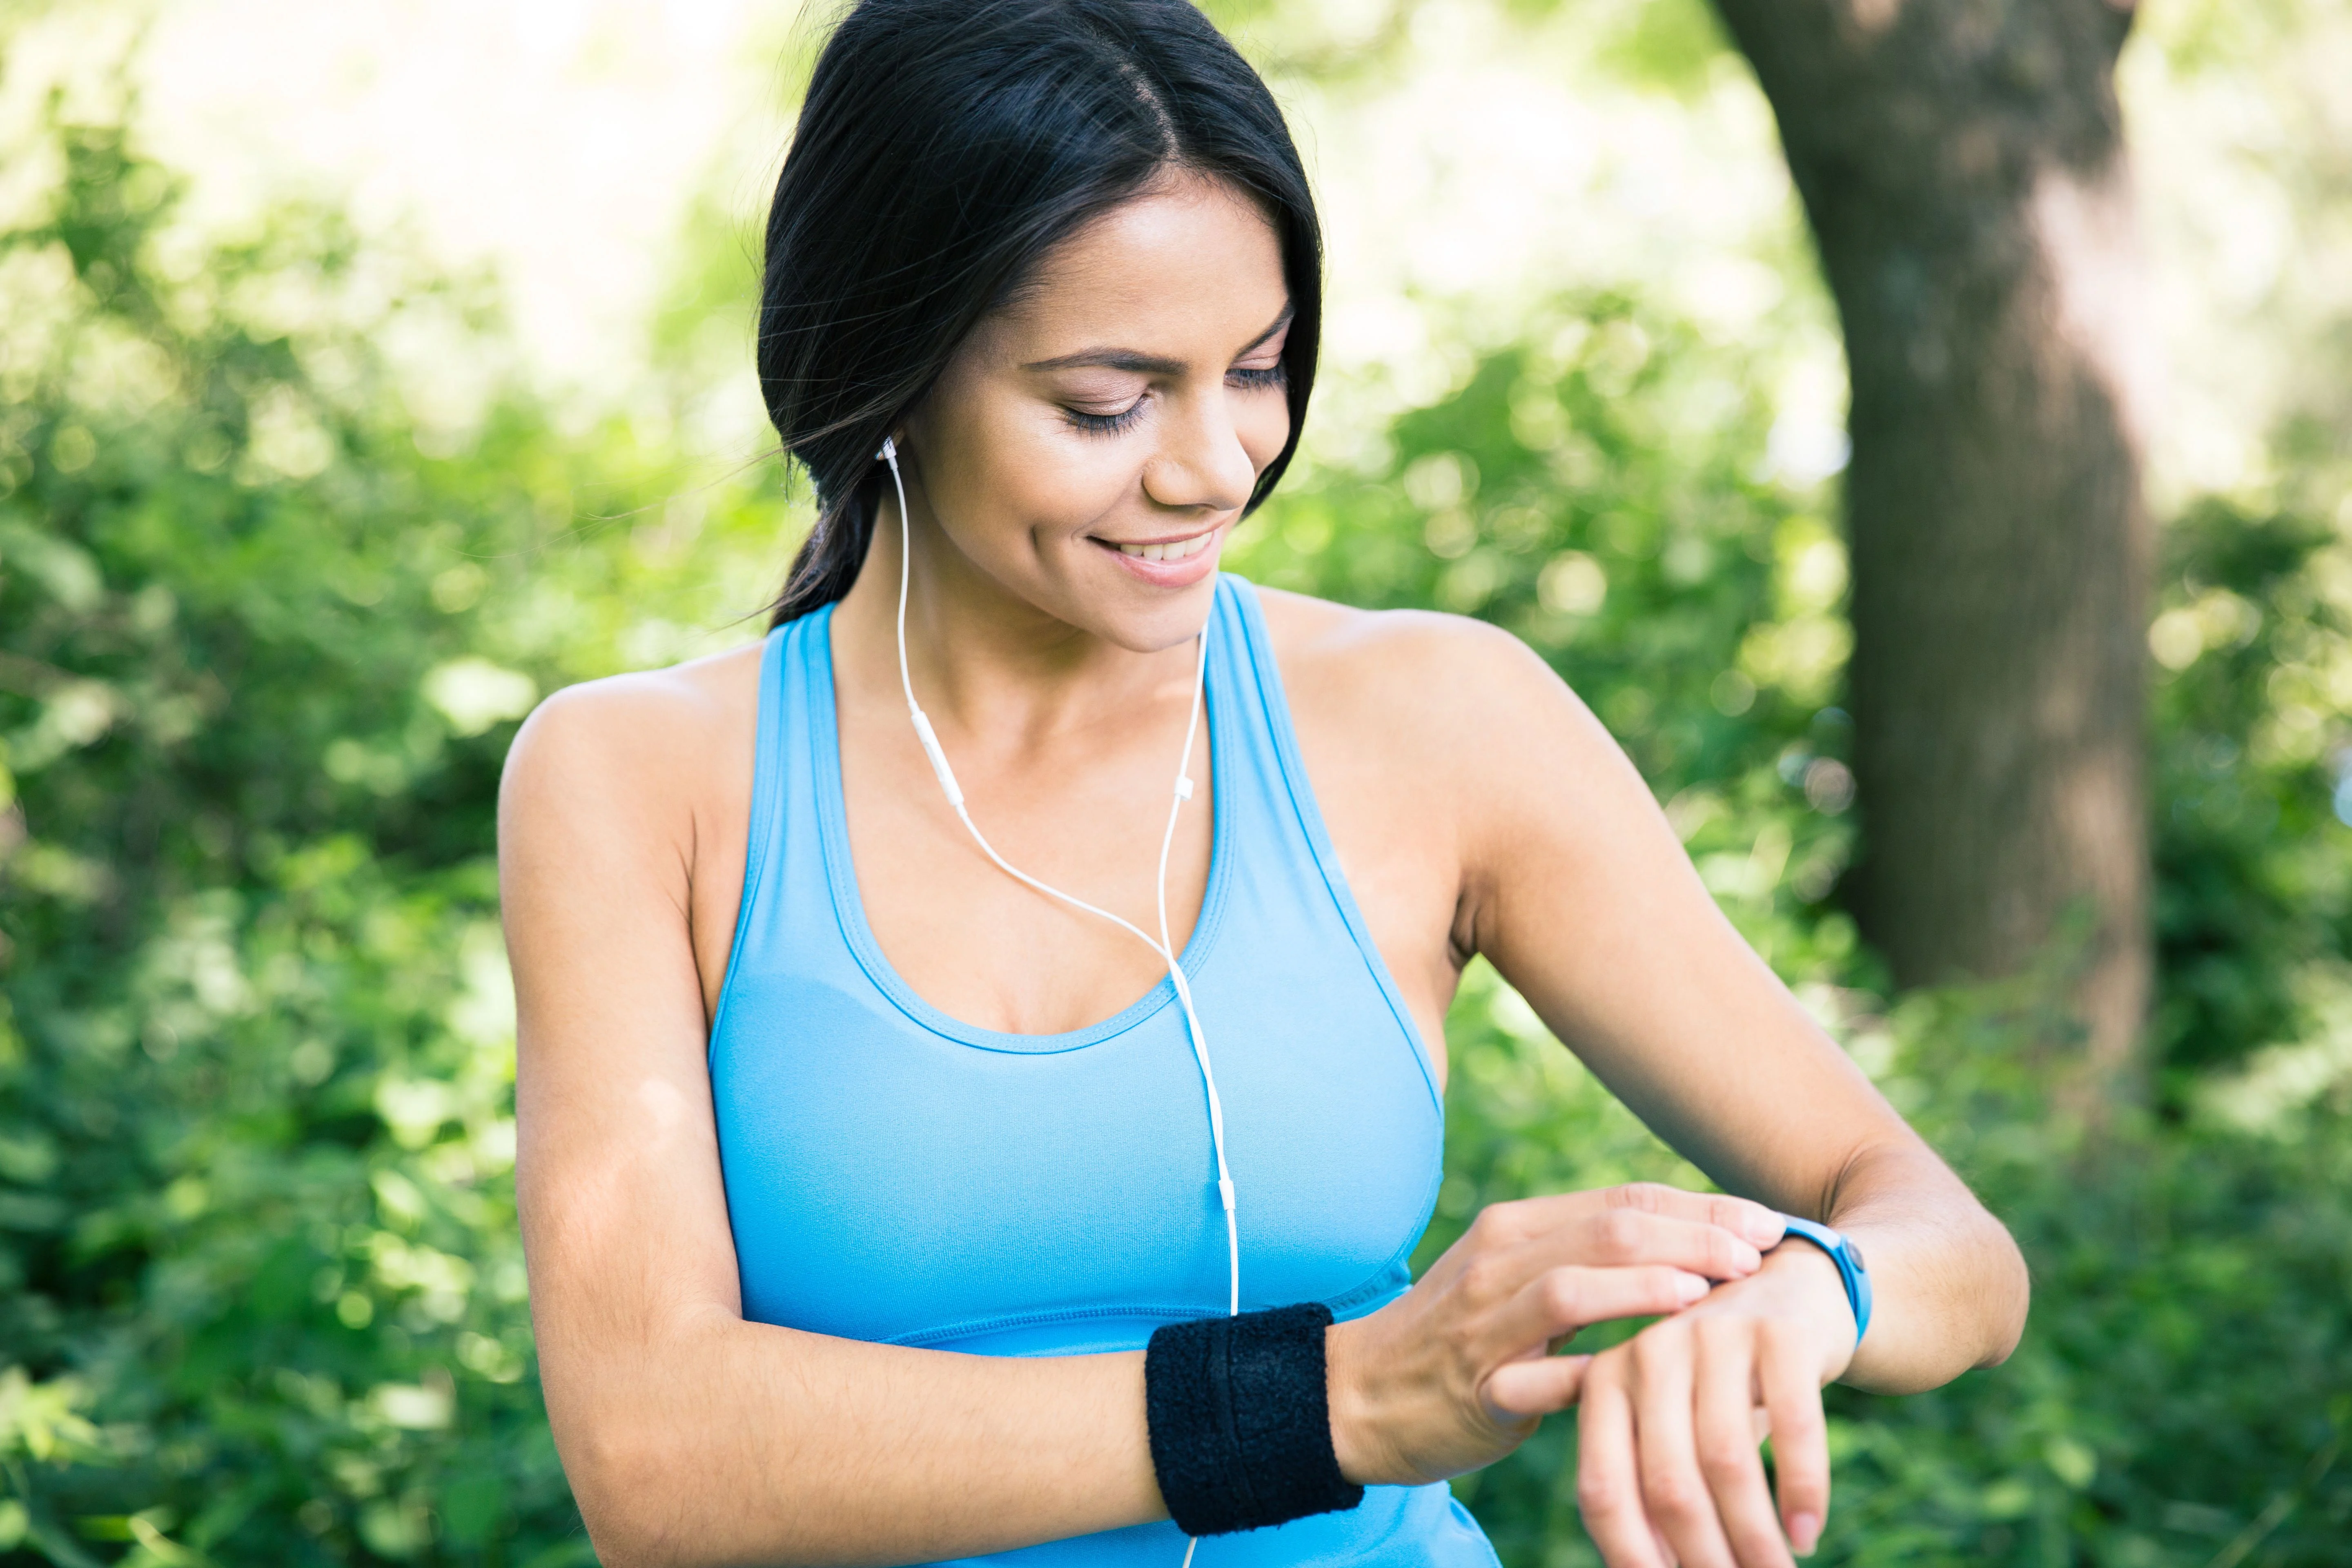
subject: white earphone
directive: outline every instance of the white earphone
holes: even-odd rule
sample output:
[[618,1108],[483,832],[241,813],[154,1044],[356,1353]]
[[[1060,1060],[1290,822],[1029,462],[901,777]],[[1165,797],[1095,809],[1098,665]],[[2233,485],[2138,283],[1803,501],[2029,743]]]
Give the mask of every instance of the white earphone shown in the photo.
[[1159,859],[1156,892],[1160,933],[1158,942],[1123,918],[1054,888],[1011,865],[996,851],[971,819],[960,786],[930,722],[914,696],[908,668],[905,626],[911,550],[908,507],[894,440],[886,439],[876,457],[888,466],[898,501],[901,558],[897,617],[898,660],[911,721],[949,804],[990,860],[1008,875],[1040,892],[1114,924],[1134,935],[1163,961],[1183,1014],[1192,1047],[1204,1086],[1220,1197],[1228,1234],[1230,1275],[1229,1315],[1239,1313],[1239,1256],[1234,1187],[1226,1162],[1221,1106],[1205,1041],[1185,975],[1169,934],[1166,879],[1171,847],[1181,805],[1194,795],[1189,767],[1202,712],[1208,650],[1208,624],[1199,633],[1196,669],[1186,733]]

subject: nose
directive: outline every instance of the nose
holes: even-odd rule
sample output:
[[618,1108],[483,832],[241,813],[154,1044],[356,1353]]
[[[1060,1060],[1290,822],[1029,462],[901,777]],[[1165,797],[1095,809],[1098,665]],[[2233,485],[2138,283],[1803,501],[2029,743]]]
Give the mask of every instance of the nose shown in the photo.
[[1161,506],[1205,511],[1235,511],[1246,503],[1255,485],[1257,469],[1244,444],[1221,390],[1178,401],[1171,416],[1160,424],[1162,439],[1141,475],[1146,495]]

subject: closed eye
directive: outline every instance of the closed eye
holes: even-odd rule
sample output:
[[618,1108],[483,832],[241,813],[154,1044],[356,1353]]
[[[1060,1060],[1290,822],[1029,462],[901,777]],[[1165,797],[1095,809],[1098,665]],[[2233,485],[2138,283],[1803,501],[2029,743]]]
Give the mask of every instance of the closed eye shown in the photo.
[[1108,415],[1097,414],[1065,407],[1063,411],[1066,417],[1073,426],[1082,431],[1098,434],[1116,434],[1131,426],[1140,416],[1147,396],[1140,395],[1126,409]]
[[[1131,427],[1140,417],[1149,395],[1146,392],[1126,408],[1111,414],[1098,414],[1065,406],[1062,413],[1070,425],[1079,430],[1093,434],[1114,435]],[[1271,365],[1255,367],[1234,366],[1225,374],[1229,384],[1249,391],[1282,386],[1286,384],[1286,366],[1278,360]]]

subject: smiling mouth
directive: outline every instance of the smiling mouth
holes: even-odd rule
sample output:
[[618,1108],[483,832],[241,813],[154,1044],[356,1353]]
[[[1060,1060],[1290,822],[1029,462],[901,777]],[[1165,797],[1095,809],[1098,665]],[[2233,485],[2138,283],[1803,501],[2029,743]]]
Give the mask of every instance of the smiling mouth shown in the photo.
[[1214,538],[1217,531],[1213,528],[1191,538],[1172,542],[1143,544],[1115,543],[1113,547],[1124,554],[1142,560],[1173,562],[1190,558],[1206,548]]

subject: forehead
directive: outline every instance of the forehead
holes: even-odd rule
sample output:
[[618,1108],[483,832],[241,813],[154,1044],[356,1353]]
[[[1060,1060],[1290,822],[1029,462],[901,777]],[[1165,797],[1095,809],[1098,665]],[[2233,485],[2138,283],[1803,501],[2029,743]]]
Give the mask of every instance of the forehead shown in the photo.
[[1170,179],[1092,221],[1048,253],[1034,278],[994,322],[1002,345],[1027,360],[1106,343],[1139,349],[1197,346],[1205,353],[1231,354],[1263,333],[1288,301],[1280,240],[1273,223],[1255,201],[1223,182],[1189,174]]

